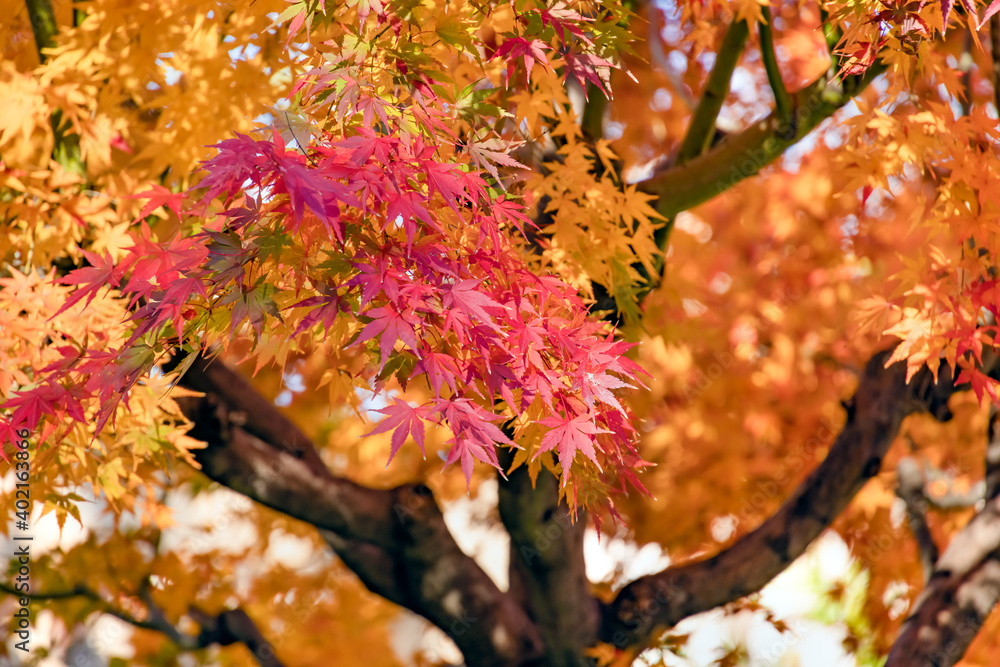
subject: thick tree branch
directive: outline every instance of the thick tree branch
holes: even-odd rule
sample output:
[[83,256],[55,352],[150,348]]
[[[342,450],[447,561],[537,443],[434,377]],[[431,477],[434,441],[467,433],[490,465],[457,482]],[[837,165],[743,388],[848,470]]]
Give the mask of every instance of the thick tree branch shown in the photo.
[[327,472],[321,473],[304,461],[249,432],[242,423],[245,413],[224,402],[215,394],[208,394],[204,399],[179,399],[186,416],[195,424],[190,435],[207,443],[207,448],[196,451],[195,457],[207,477],[272,508],[318,527],[384,547],[390,547],[394,539],[391,522],[394,497],[390,492],[367,489],[348,480],[334,477]]
[[[587,520],[582,512],[574,521],[565,503],[559,503],[558,479],[543,468],[533,486],[526,466],[521,466],[500,482],[498,507],[501,519],[510,536],[510,570],[511,592],[520,599],[537,626],[545,647],[545,665],[553,667],[577,667],[583,658],[583,651],[593,643],[600,621],[599,603],[591,595],[585,569],[583,542]],[[507,469],[512,457],[501,464]]]
[[742,20],[735,20],[728,27],[716,56],[716,60],[686,134],[679,149],[676,162],[682,164],[702,154],[709,146],[715,134],[718,115],[728,95],[733,72],[744,49],[749,33],[747,22]]
[[945,552],[935,564],[927,585],[916,601],[912,615],[905,621],[891,650],[885,667],[949,667],[959,661],[980,629],[987,616],[1000,599],[1000,422],[997,418],[997,410],[993,406],[989,420],[985,483],[985,505],[959,534],[954,537]]
[[186,386],[197,391],[215,394],[232,409],[231,415],[236,417],[246,431],[302,460],[314,474],[329,479],[333,479],[310,439],[270,401],[261,396],[244,378],[222,363],[213,363],[199,356],[192,364],[182,381]]
[[883,458],[905,415],[925,409],[941,419],[951,418],[946,401],[956,389],[945,378],[938,386],[925,368],[907,384],[905,363],[884,367],[891,351],[877,354],[867,365],[854,398],[847,404],[846,423],[823,461],[772,517],[715,557],[675,567],[638,579],[625,587],[614,602],[606,607],[600,634],[602,640],[620,647],[641,647],[651,639],[657,627],[672,626],[683,618],[721,605],[757,591],[805,551],[809,544],[840,514],[866,481],[878,472]]
[[449,531],[430,490],[421,484],[386,490],[369,489],[331,474],[306,436],[237,374],[218,362],[208,364],[198,359],[181,381],[187,386],[205,393],[204,397],[178,399],[186,416],[195,424],[189,435],[207,442],[207,448],[196,451],[196,459],[208,477],[267,506],[316,526],[327,542],[370,590],[429,619],[455,641],[470,667],[521,665],[541,654],[542,646],[536,627],[511,596],[499,590],[475,561],[462,552]]

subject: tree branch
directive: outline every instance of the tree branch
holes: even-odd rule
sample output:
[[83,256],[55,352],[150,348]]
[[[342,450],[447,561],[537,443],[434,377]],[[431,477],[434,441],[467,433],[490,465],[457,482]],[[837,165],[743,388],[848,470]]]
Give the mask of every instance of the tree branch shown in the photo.
[[[623,648],[645,646],[658,626],[671,626],[690,615],[709,610],[759,590],[803,552],[843,510],[868,479],[875,475],[906,414],[927,410],[940,419],[951,418],[946,399],[957,389],[945,380],[936,386],[930,373],[924,368],[907,384],[905,363],[884,367],[892,351],[885,351],[872,358],[867,364],[855,396],[847,404],[847,420],[824,461],[807,478],[776,513],[729,548],[711,558],[671,568],[629,583],[605,609],[600,635],[602,640]],[[813,438],[818,446],[822,437]]]
[[686,162],[654,174],[640,185],[642,189],[658,196],[657,210],[668,219],[672,219],[679,213],[711,199],[741,181],[754,175],[811,132],[814,128],[860,93],[887,68],[883,63],[876,63],[862,75],[846,76],[839,85],[825,75],[809,86],[792,95],[793,110],[787,115],[776,111],[739,133],[730,136],[707,152]]
[[906,503],[908,522],[917,542],[925,582],[929,580],[939,554],[938,549],[927,523],[926,513],[928,502],[924,489],[925,485],[924,475],[916,461],[910,457],[904,457],[897,466],[897,495]]
[[1000,112],[1000,15],[994,15],[990,20],[989,32],[990,36],[993,70],[994,102],[999,114]]
[[727,98],[733,73],[745,46],[749,33],[747,22],[742,20],[734,20],[728,27],[716,56],[716,60],[686,134],[679,149],[676,162],[680,165],[704,153],[710,144],[715,134],[717,119],[722,106]]
[[55,19],[51,0],[26,0],[26,5],[35,40],[40,62],[44,62],[46,57],[42,50],[54,47],[54,39],[58,29]]
[[192,607],[189,612],[192,619],[200,625],[201,631],[197,636],[184,633],[166,619],[163,613],[148,596],[144,597],[149,619],[142,620],[104,600],[97,592],[82,584],[66,590],[41,593],[31,593],[19,592],[4,582],[0,582],[0,591],[18,597],[23,597],[33,600],[62,600],[81,597],[91,600],[100,612],[114,617],[137,628],[159,632],[163,634],[184,651],[200,650],[216,644],[224,646],[242,642],[250,651],[261,667],[283,667],[283,663],[277,659],[271,646],[249,616],[241,609],[225,611],[216,616]]
[[912,615],[905,621],[887,659],[885,667],[950,667],[960,660],[1000,597],[1000,483],[1000,436],[995,411],[991,414],[987,452],[985,505],[959,534],[955,536],[935,566],[927,585],[916,601]]
[[581,122],[581,129],[585,137],[591,141],[595,141],[604,137],[603,122],[608,100],[604,92],[592,83],[587,83],[585,90],[585,102]]
[[[555,667],[577,667],[583,657],[583,651],[593,643],[600,621],[600,612],[597,600],[591,596],[585,569],[583,542],[587,522],[585,514],[578,515],[574,522],[565,503],[559,503],[558,479],[545,469],[541,470],[533,486],[525,464],[500,481],[498,507],[501,519],[510,536],[510,570],[511,592],[520,598],[537,626],[545,647],[544,665]],[[508,469],[513,458],[508,453],[506,461],[501,461],[501,466]]]
[[195,457],[208,477],[260,503],[317,527],[326,541],[371,591],[423,616],[443,630],[458,645],[470,667],[514,666],[541,654],[542,646],[536,627],[510,596],[499,590],[474,560],[462,552],[449,531],[430,490],[424,485],[409,485],[387,490],[370,489],[331,474],[308,438],[236,373],[218,362],[207,364],[199,358],[181,381],[184,385],[205,393],[203,397],[177,399],[185,414],[195,425],[189,435],[207,442],[207,448],[195,451]]
[[772,21],[769,7],[761,6],[764,21],[758,24],[761,54],[771,90],[775,99],[775,113],[783,117],[788,117],[792,110],[792,101],[785,87],[778,64],[774,46]]

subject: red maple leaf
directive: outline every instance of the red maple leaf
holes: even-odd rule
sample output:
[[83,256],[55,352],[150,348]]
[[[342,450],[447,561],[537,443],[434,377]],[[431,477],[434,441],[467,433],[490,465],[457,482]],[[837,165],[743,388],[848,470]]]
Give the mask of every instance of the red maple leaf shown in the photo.
[[609,100],[612,96],[610,82],[610,70],[615,67],[612,63],[593,54],[568,51],[563,57],[566,63],[565,75],[567,80],[571,76],[577,80],[583,90],[586,98],[587,82],[593,83]]
[[585,17],[573,10],[568,8],[565,2],[558,2],[551,7],[540,9],[535,9],[541,19],[543,26],[551,26],[565,45],[567,39],[566,32],[578,37],[588,44],[592,43],[578,23],[590,22],[595,19]]
[[536,61],[548,68],[548,62],[544,50],[551,48],[545,42],[539,39],[528,40],[522,37],[508,37],[505,41],[497,50],[491,59],[502,58],[507,59],[507,66],[505,84],[508,85],[513,76],[516,65],[518,59],[523,59],[526,72],[526,82],[530,83],[531,72]]
[[152,189],[141,193],[126,196],[125,198],[142,199],[148,199],[147,203],[143,207],[138,217],[143,219],[158,208],[164,206],[179,216],[180,216],[182,208],[181,208],[186,195],[184,192],[178,193],[174,193],[162,185],[154,184]]
[[496,331],[501,331],[495,323],[493,317],[487,310],[493,311],[499,314],[505,313],[507,309],[477,289],[483,280],[470,280],[458,281],[449,287],[442,289],[443,302],[446,309],[453,308],[459,309],[469,316],[473,317],[483,324]]
[[960,385],[965,383],[969,383],[981,404],[984,394],[990,397],[994,404],[1000,404],[1000,396],[998,396],[998,387],[1000,384],[995,380],[976,368],[963,368],[955,381],[955,385]]
[[103,256],[86,250],[81,251],[91,266],[74,270],[61,279],[61,283],[69,285],[78,285],[77,289],[54,315],[59,315],[87,296],[87,306],[91,303],[99,290],[103,287],[113,288],[118,287],[127,268],[127,263],[115,264],[107,250]]
[[537,453],[553,450],[557,450],[563,471],[563,483],[565,484],[570,466],[577,452],[581,452],[601,469],[596,457],[594,436],[600,433],[610,433],[605,429],[598,428],[594,422],[592,415],[586,413],[573,417],[551,416],[539,421],[540,425],[547,426],[553,428],[543,438]]

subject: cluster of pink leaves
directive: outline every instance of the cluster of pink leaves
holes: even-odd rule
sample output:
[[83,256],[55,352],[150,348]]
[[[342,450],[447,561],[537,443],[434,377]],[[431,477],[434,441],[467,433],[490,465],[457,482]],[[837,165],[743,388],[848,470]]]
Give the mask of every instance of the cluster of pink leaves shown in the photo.
[[[365,323],[352,345],[371,343],[379,373],[394,355],[411,355],[414,363],[408,382],[423,375],[435,398],[416,407],[400,399],[381,411],[386,415],[372,433],[392,431],[392,456],[410,434],[422,448],[425,422],[447,424],[454,433],[446,463],[460,462],[468,479],[475,459],[499,468],[495,447],[501,445],[516,446],[495,423],[518,415],[537,400],[551,416],[537,422],[548,429],[538,451],[557,450],[565,472],[579,451],[600,467],[602,461],[628,477],[639,463],[631,417],[612,392],[636,382],[641,369],[623,355],[630,345],[616,340],[591,318],[575,291],[553,276],[532,274],[511,246],[504,232],[530,223],[520,206],[502,197],[491,199],[481,174],[435,160],[435,149],[417,136],[403,137],[360,129],[358,135],[312,147],[308,156],[283,150],[279,143],[238,138],[219,144],[219,154],[206,164],[205,199],[237,197],[247,180],[285,201],[273,211],[293,234],[310,215],[321,222],[328,234],[321,242],[337,247],[356,271],[336,286],[315,275],[308,278],[318,293],[294,304],[312,309],[300,320],[296,333],[318,324],[324,329],[343,314]],[[508,410],[497,410],[500,400]]]
[[[14,396],[4,407],[12,413],[7,427],[34,429],[42,416],[82,420],[84,402],[99,401],[98,429],[112,416],[119,401],[154,363],[151,344],[170,345],[192,337],[189,323],[195,308],[209,309],[233,302],[232,328],[248,319],[259,335],[266,315],[280,316],[271,300],[247,283],[243,267],[256,259],[255,239],[266,233],[264,221],[275,220],[291,236],[318,222],[325,234],[302,235],[307,257],[321,246],[346,258],[353,275],[334,285],[322,275],[303,275],[297,334],[313,327],[326,328],[337,317],[352,317],[364,325],[351,345],[369,345],[379,372],[394,355],[413,355],[411,381],[423,375],[435,398],[417,407],[400,400],[387,407],[373,434],[393,429],[393,455],[409,434],[423,447],[425,422],[448,425],[453,434],[447,463],[459,462],[468,479],[475,459],[499,468],[496,446],[516,446],[496,423],[516,417],[537,400],[549,416],[536,422],[545,429],[538,452],[556,450],[565,474],[578,453],[638,486],[632,470],[640,466],[631,416],[613,393],[638,381],[639,367],[624,356],[630,345],[615,339],[592,317],[573,289],[551,275],[532,274],[512,247],[505,233],[530,223],[521,206],[503,197],[492,198],[480,173],[435,160],[435,150],[418,135],[379,134],[362,127],[355,135],[310,146],[308,153],[288,149],[277,136],[265,141],[241,136],[221,142],[217,155],[205,164],[199,199],[187,212],[203,213],[209,201],[239,202],[193,234],[156,242],[144,224],[122,262],[87,252],[90,266],[73,271],[63,282],[78,287],[63,309],[91,299],[104,287],[118,290],[132,309],[132,335],[119,350],[62,347],[63,360],[43,370],[38,386]],[[261,213],[261,202],[245,194],[248,184],[267,194],[271,205]],[[180,203],[161,192],[152,192],[150,205]]]

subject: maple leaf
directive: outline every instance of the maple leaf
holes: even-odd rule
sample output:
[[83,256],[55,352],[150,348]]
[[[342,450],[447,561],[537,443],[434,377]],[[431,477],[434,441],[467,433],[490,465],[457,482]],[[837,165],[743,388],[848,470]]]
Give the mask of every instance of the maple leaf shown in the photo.
[[983,373],[980,369],[975,368],[963,367],[955,381],[956,386],[966,383],[970,384],[978,400],[982,403],[983,395],[988,395],[994,404],[1000,404],[1000,394],[998,394],[998,388],[1000,385],[996,380]]
[[566,64],[566,78],[573,77],[580,84],[586,99],[587,81],[593,83],[608,99],[612,98],[610,82],[610,70],[616,68],[614,64],[593,54],[569,51],[562,55]]
[[84,421],[85,417],[78,401],[74,399],[72,392],[61,385],[50,383],[46,383],[19,393],[4,401],[4,409],[11,411],[11,423],[17,428],[25,428],[33,432],[44,414],[55,417],[65,414],[78,421]]
[[77,289],[73,294],[59,309],[54,315],[61,314],[86,297],[88,306],[102,287],[114,288],[118,286],[128,267],[127,263],[116,264],[106,250],[103,256],[82,249],[82,254],[91,266],[74,270],[59,281],[63,284],[77,285]]
[[349,311],[349,305],[344,301],[336,288],[326,284],[321,284],[318,289],[320,295],[302,300],[292,305],[288,309],[303,307],[315,307],[301,319],[293,333],[293,337],[317,324],[322,324],[327,328],[332,326],[334,319],[344,312]]
[[375,410],[385,416],[365,437],[393,430],[391,438],[391,452],[385,467],[387,467],[406,439],[407,435],[411,436],[424,454],[425,444],[425,430],[424,421],[427,417],[428,407],[424,406],[413,406],[403,400],[397,398],[392,405]]
[[570,467],[577,452],[582,453],[600,469],[600,465],[596,456],[594,436],[601,433],[610,433],[605,429],[599,428],[594,422],[593,416],[589,412],[574,416],[568,415],[563,417],[551,416],[536,422],[552,429],[544,435],[537,453],[556,450],[563,470],[563,484],[566,483]]
[[537,224],[530,218],[524,214],[525,207],[517,202],[507,199],[506,196],[502,196],[491,202],[491,209],[498,222],[504,222],[514,226],[522,235],[525,235],[524,226],[528,225],[537,229]]
[[[978,29],[981,29],[988,21],[992,17],[1000,10],[1000,0],[993,0],[987,8],[983,16],[978,25]],[[971,14],[975,14],[974,8],[969,10]],[[972,0],[963,0],[963,3],[968,3]],[[968,9],[968,4],[966,4],[966,5]]]
[[614,395],[611,390],[623,388],[634,388],[634,386],[604,372],[596,373],[586,372],[581,379],[581,396],[588,407],[593,407],[594,399],[611,406],[620,412],[625,413],[625,410]]
[[544,26],[551,26],[559,36],[563,44],[567,42],[566,32],[572,34],[588,44],[592,44],[591,40],[587,37],[579,23],[591,22],[595,19],[585,17],[568,7],[567,2],[561,1],[550,7],[533,10],[538,13]]
[[380,358],[379,373],[384,368],[397,340],[401,340],[413,351],[419,353],[414,326],[418,321],[411,311],[398,312],[390,306],[384,306],[369,310],[364,314],[374,320],[366,325],[352,345],[356,345],[378,336],[380,343]]
[[445,467],[459,461],[466,480],[466,490],[469,491],[473,469],[474,461],[478,460],[497,469],[505,477],[495,452],[492,447],[486,446],[479,442],[466,438],[458,437],[445,458]]
[[476,280],[470,280],[458,281],[452,285],[444,287],[441,292],[445,308],[456,308],[496,331],[501,331],[488,311],[488,310],[497,311],[501,314],[506,312],[506,308],[477,289],[482,283],[482,279]]
[[529,39],[510,35],[496,51],[491,59],[503,58],[507,60],[507,65],[505,81],[505,85],[508,85],[513,76],[517,60],[523,59],[526,72],[526,83],[530,83],[532,69],[536,61],[548,68],[548,61],[545,54],[545,50],[552,48],[540,39]]
[[180,216],[184,200],[186,196],[185,192],[174,193],[162,185],[154,184],[151,190],[133,195],[129,195],[125,198],[140,199],[147,199],[148,201],[143,206],[138,218],[144,218],[157,209],[163,206],[174,212],[176,215]]
[[259,279],[252,289],[246,289],[241,287],[220,299],[219,304],[233,303],[232,315],[230,325],[230,336],[243,321],[249,321],[258,339],[261,335],[265,313],[279,320],[282,318],[271,296],[275,291],[274,286],[264,282],[263,279]]
[[[955,0],[941,0],[942,24],[942,33],[947,30],[949,16],[954,6]],[[962,0],[963,5],[970,16],[976,16],[977,12],[973,0]],[[927,29],[926,23],[915,14],[911,15],[922,23],[925,30],[925,34],[929,34],[929,29]],[[911,3],[914,7],[914,11],[918,11],[923,3]]]
[[426,373],[429,382],[435,394],[441,396],[442,385],[447,384],[454,394],[458,392],[456,381],[458,379],[459,371],[457,363],[453,357],[447,354],[439,352],[429,352],[424,354],[414,369],[414,373]]
[[508,167],[524,169],[529,168],[505,152],[513,149],[516,145],[495,138],[480,142],[470,142],[466,147],[473,164],[487,171],[493,177],[496,182],[500,182],[500,177],[497,168],[494,163]]
[[886,43],[887,39],[883,39],[877,42],[862,41],[857,43],[853,51],[840,51],[839,54],[847,57],[837,74],[837,78],[847,75],[856,75],[861,74],[874,64],[880,49]]

